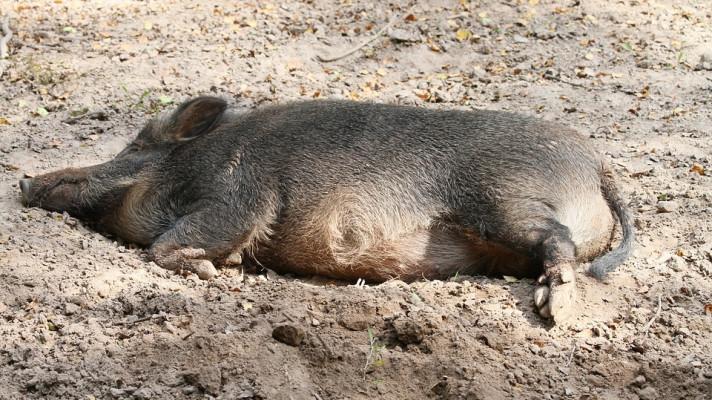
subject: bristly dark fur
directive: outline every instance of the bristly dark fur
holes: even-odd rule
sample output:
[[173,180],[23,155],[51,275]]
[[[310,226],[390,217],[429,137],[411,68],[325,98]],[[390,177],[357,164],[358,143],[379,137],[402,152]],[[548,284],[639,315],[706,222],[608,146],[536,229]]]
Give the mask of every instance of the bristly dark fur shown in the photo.
[[[178,260],[190,253],[210,260],[251,259],[280,271],[376,281],[397,277],[403,279],[446,277],[458,273],[504,273],[510,275],[535,275],[543,272],[553,291],[555,286],[572,282],[568,272],[573,262],[593,260],[590,273],[599,278],[629,257],[634,239],[632,220],[608,170],[587,140],[577,132],[559,125],[511,113],[492,111],[449,111],[346,101],[308,101],[265,107],[242,113],[230,112],[224,100],[202,96],[182,104],[172,115],[150,121],[134,141],[112,161],[98,166],[49,174],[21,184],[27,204],[38,205],[36,193],[43,192],[44,208],[73,211],[81,217],[97,220],[109,231],[129,241],[150,247],[157,260]],[[602,256],[609,247],[616,217],[622,226],[623,240],[618,248]],[[559,306],[573,302],[572,291],[560,296]],[[540,302],[548,292],[539,292],[537,307],[547,312]],[[187,248],[200,249],[167,256],[171,252]],[[70,185],[67,175],[82,176]]]

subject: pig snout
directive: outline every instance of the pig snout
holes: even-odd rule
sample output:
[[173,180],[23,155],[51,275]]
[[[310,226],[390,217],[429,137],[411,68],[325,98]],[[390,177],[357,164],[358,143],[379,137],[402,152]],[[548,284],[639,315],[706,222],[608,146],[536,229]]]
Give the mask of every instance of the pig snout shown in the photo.
[[21,190],[22,196],[22,201],[23,205],[28,206],[31,198],[31,196],[32,180],[27,178],[19,180],[19,186]]
[[80,195],[82,190],[82,183],[87,178],[83,171],[70,169],[31,178],[27,178],[19,180],[19,186],[21,193],[23,205],[29,207],[38,206],[52,211],[56,211],[60,212],[67,211],[71,213],[78,211]]

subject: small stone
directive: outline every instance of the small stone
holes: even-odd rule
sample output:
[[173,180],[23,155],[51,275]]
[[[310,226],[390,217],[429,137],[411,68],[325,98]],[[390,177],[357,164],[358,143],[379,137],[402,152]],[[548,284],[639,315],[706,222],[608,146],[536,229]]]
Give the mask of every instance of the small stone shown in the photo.
[[64,310],[64,314],[67,315],[72,315],[78,313],[81,309],[79,305],[71,303],[67,302],[69,303],[65,303]]
[[638,392],[638,396],[639,396],[641,400],[654,400],[658,398],[658,394],[656,390],[653,387],[649,386],[642,389]]
[[319,326],[320,325],[320,321],[314,318],[312,318],[311,325],[315,327]]
[[529,350],[534,354],[539,354],[539,353],[541,349],[540,347],[534,344],[530,344],[529,346]]
[[637,386],[641,386],[646,383],[646,379],[645,376],[641,375],[639,375],[634,379],[633,383]]
[[275,327],[272,333],[272,337],[276,340],[282,343],[292,346],[299,346],[302,342],[304,338],[305,333],[302,329],[296,326],[290,325],[280,325]]
[[197,390],[198,389],[194,386],[192,385],[188,385],[184,387],[181,390],[183,394],[188,395],[195,393]]
[[443,376],[440,381],[431,388],[431,392],[438,396],[444,397],[448,395],[450,391],[450,387],[447,376]]
[[684,258],[677,255],[673,255],[666,261],[666,265],[673,270],[678,272],[681,271],[685,270],[687,267],[687,263]]
[[529,41],[527,38],[520,35],[514,35],[513,38],[513,40],[515,43],[524,44],[528,43]]
[[420,42],[421,38],[419,33],[415,31],[398,28],[391,28],[388,33],[389,38],[394,41],[399,42]]
[[679,206],[677,202],[673,201],[659,201],[657,204],[657,209],[658,213],[666,213],[673,212],[679,209]]
[[202,260],[194,267],[194,271],[201,280],[208,280],[213,278],[217,275],[217,271],[212,262],[206,260]]
[[237,251],[232,253],[226,258],[225,263],[227,265],[241,265],[242,263],[242,257],[241,252]]
[[546,28],[544,27],[538,27],[534,29],[533,34],[536,38],[543,40],[546,40],[551,39],[555,36],[554,32],[552,32]]
[[138,399],[150,399],[153,395],[152,391],[148,388],[140,388],[133,392],[133,396]]
[[120,397],[124,395],[125,393],[126,392],[122,389],[118,388],[110,388],[110,394],[115,397]]
[[566,396],[571,396],[575,393],[574,389],[570,387],[566,387],[564,391]]
[[702,54],[698,63],[695,67],[696,70],[708,70],[712,71],[712,53],[705,53],[707,54]]

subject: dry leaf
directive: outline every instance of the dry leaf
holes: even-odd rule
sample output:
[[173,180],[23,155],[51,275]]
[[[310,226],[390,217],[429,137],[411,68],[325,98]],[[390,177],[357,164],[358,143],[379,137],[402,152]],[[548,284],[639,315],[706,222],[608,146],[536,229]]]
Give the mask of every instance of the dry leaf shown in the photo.
[[[689,172],[694,172],[700,175],[706,175],[704,166],[701,166],[703,165],[697,163],[693,163],[693,165],[690,170]],[[3,119],[0,119],[0,123],[1,121]]]
[[645,85],[642,90],[638,93],[636,93],[636,97],[641,98],[647,98],[649,95],[649,85]]
[[456,33],[456,36],[457,40],[462,41],[464,41],[470,38],[471,36],[471,32],[467,29],[461,28],[463,29],[459,29]]
[[411,21],[409,22],[417,21],[417,17],[413,14],[410,14],[405,17],[406,22],[407,21]]
[[672,109],[672,116],[679,117],[677,116],[681,116],[687,112],[688,111],[680,107],[679,107]]
[[430,93],[426,90],[418,90],[414,92],[416,96],[422,100],[426,101],[431,97]]
[[431,50],[437,52],[441,52],[442,50],[440,46],[429,38],[428,37],[427,43],[430,49]]
[[709,315],[712,315],[712,304],[706,304],[704,307],[705,313]]
[[7,125],[11,125],[10,121],[7,119],[3,117],[0,117],[0,126]]

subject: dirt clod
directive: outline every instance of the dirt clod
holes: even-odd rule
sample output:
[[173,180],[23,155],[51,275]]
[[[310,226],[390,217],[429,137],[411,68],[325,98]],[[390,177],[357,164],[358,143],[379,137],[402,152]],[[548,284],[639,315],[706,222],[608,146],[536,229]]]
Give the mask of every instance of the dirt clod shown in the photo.
[[301,344],[304,338],[305,334],[303,329],[297,326],[291,325],[279,325],[273,329],[272,333],[272,337],[276,340],[280,342],[288,345],[297,347]]

